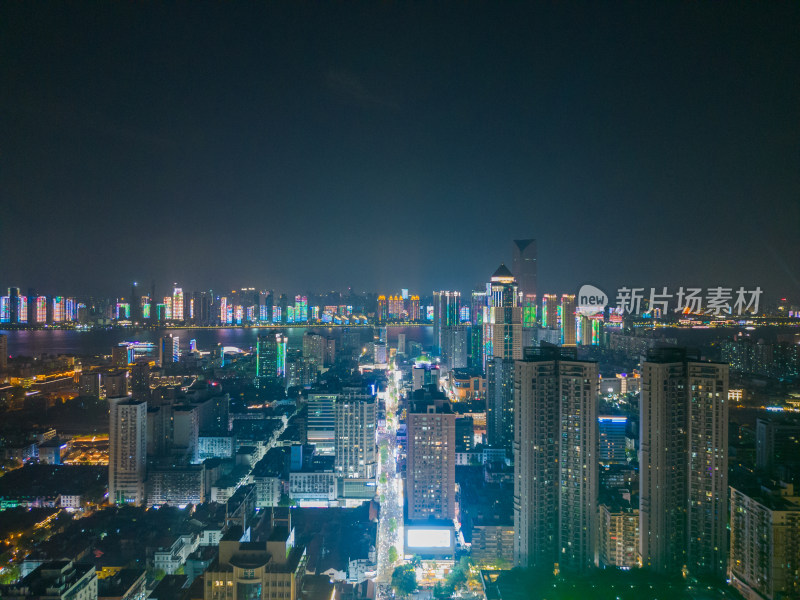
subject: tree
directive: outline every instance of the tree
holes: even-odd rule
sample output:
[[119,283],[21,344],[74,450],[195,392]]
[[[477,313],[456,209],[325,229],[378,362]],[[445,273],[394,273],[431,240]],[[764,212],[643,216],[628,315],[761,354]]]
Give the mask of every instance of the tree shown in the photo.
[[401,565],[393,570],[391,584],[395,591],[398,593],[406,596],[414,592],[417,588],[416,574],[413,565]]
[[388,554],[388,558],[390,563],[393,564],[397,561],[398,557],[398,553],[396,547],[392,545],[389,549]]

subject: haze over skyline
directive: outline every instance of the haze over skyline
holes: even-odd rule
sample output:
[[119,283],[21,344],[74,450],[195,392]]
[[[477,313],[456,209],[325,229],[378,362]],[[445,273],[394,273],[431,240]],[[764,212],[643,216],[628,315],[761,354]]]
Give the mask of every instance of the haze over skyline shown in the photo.
[[796,37],[800,8],[796,3],[737,5],[472,5],[468,6],[367,4],[150,6],[133,4],[75,5],[6,3],[0,19],[0,257],[0,285],[32,286],[44,292],[126,294],[133,280],[162,290],[175,280],[186,289],[266,287],[281,291],[366,290],[374,291],[462,289],[487,281],[501,261],[510,266],[512,238],[538,239],[540,291],[566,291],[591,281],[611,293],[617,286],[762,286],[770,296],[800,294],[800,55]]

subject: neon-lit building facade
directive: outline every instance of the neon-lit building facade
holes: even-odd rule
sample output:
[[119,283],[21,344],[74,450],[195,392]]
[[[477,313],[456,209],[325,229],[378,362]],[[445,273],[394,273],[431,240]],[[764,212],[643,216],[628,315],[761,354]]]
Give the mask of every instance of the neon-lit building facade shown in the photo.
[[220,299],[220,313],[219,317],[222,324],[228,323],[227,318],[227,297],[223,296]]
[[66,301],[64,297],[60,296],[57,296],[52,299],[53,313],[53,323],[60,323],[65,321],[66,317]]
[[577,343],[576,318],[576,308],[575,295],[571,294],[564,294],[561,298],[560,312],[561,316],[561,344],[565,346],[575,346]]
[[172,302],[172,314],[171,319],[179,321],[184,321],[184,294],[182,288],[175,287],[173,291]]
[[256,349],[257,366],[256,373],[256,378],[269,378],[280,379],[285,376],[286,368],[286,355],[288,338],[280,334],[265,334],[258,337]]
[[545,294],[542,299],[542,328],[558,329],[558,314],[559,308],[557,296],[554,294]]
[[420,320],[420,299],[418,295],[411,295],[409,301],[409,320],[415,322]]
[[388,321],[388,309],[387,305],[386,296],[383,295],[379,295],[377,301],[377,311],[376,318],[378,323],[382,323]]
[[47,298],[44,296],[37,296],[35,299],[35,319],[36,323],[46,323],[47,319]]

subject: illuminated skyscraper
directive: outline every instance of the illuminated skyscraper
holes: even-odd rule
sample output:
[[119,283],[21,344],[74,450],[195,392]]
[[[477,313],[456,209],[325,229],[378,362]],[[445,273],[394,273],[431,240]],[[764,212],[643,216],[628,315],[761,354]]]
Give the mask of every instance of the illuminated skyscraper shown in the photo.
[[171,334],[161,338],[159,344],[159,362],[162,367],[168,364],[178,362],[180,358],[180,352],[179,337]]
[[109,451],[109,502],[113,504],[142,504],[145,499],[144,483],[146,475],[147,427],[147,401],[133,400],[126,396],[117,398],[109,398],[110,412]]
[[257,370],[256,374],[257,378],[263,378],[272,379],[276,381],[285,378],[286,360],[286,355],[288,338],[280,334],[268,333],[259,336],[257,343]]
[[375,397],[367,395],[338,395],[334,404],[335,418],[335,469],[338,477],[346,479],[362,479],[366,481],[376,477],[378,468],[376,436],[377,418]]
[[20,322],[20,289],[15,287],[10,287],[8,290],[8,316],[9,314],[8,322],[15,324]]
[[34,319],[36,323],[46,323],[47,317],[47,298],[44,296],[36,296],[35,299]]
[[388,320],[399,320],[404,312],[404,302],[402,296],[398,295],[390,295],[388,299]]
[[406,493],[409,519],[447,519],[451,520],[455,518],[455,415],[446,402],[420,401],[413,403],[407,414],[408,448]]
[[388,319],[388,308],[386,298],[384,295],[379,295],[377,301],[377,310],[376,319],[378,323],[385,323]]
[[542,298],[542,309],[541,316],[542,320],[541,324],[543,328],[554,329],[559,329],[558,314],[558,297],[554,294],[545,294]]
[[643,566],[659,572],[678,573],[686,566],[691,574],[709,574],[724,578],[727,564],[728,478],[728,364],[701,361],[680,347],[650,350],[647,361],[642,364],[642,389],[640,405],[640,552]]
[[294,317],[294,322],[308,322],[308,300],[306,296],[297,295],[295,298]]
[[460,292],[454,291],[433,291],[433,335],[434,353],[438,355],[442,350],[442,328],[452,326],[459,324],[460,298]]
[[598,483],[598,431],[597,410],[599,377],[597,363],[577,360],[575,349],[543,348],[526,348],[525,359],[516,362],[514,380],[514,489],[515,565],[523,567],[532,566],[550,570],[557,564],[561,570],[582,571],[596,563],[595,548]]
[[333,394],[316,394],[312,393],[308,395],[307,410],[308,414],[307,421],[307,435],[308,443],[315,445],[317,452],[324,454],[335,454],[335,446],[336,415],[335,406],[337,396]]
[[537,320],[537,244],[535,239],[513,240],[513,251],[512,270],[519,287],[519,304],[522,309],[522,319],[524,327],[535,327]]
[[176,321],[183,321],[185,317],[184,314],[184,294],[182,288],[175,287],[173,292],[172,301],[172,319]]
[[60,296],[57,296],[52,299],[53,315],[52,319],[53,323],[60,323],[65,321],[66,313],[66,302],[64,297]]
[[226,296],[222,296],[220,299],[220,312],[219,317],[220,323],[224,325],[228,323],[227,317],[228,307],[228,302]]
[[503,263],[495,272],[487,286],[487,305],[484,311],[483,340],[485,351],[485,360],[496,358],[517,360],[522,358],[522,333],[521,310],[518,304],[518,290],[515,278]]
[[6,323],[10,322],[10,296],[4,296],[0,298],[0,323]]
[[442,328],[442,359],[450,369],[461,369],[467,367],[469,331],[469,326],[465,325],[453,325]]
[[411,295],[409,301],[409,320],[413,322],[420,321],[421,317],[420,312],[420,299],[418,295]]
[[561,344],[564,346],[577,346],[576,327],[576,310],[575,295],[565,294],[561,298]]

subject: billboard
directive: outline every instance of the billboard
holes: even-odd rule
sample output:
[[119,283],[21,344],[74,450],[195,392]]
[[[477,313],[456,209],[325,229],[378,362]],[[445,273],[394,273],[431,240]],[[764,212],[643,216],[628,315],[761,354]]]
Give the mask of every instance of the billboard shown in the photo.
[[410,548],[449,548],[451,545],[451,533],[449,529],[409,529],[407,539],[407,546]]
[[405,554],[418,554],[423,557],[446,557],[453,556],[455,552],[455,533],[453,524],[440,521],[434,522],[418,522],[408,522],[404,528],[405,536]]

